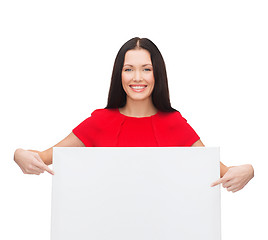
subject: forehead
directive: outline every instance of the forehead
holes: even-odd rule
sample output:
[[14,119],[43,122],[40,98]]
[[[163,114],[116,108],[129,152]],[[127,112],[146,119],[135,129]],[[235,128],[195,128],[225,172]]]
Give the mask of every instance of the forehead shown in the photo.
[[151,64],[151,59],[149,51],[148,51],[144,49],[135,49],[127,51],[125,55],[125,59],[124,64],[138,65]]

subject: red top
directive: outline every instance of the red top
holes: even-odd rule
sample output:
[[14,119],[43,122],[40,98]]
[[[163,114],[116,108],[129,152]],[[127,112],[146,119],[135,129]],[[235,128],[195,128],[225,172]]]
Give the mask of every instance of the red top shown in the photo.
[[86,147],[170,147],[174,146],[179,147],[185,147],[190,146],[198,140],[200,139],[196,132],[193,129],[181,115],[178,111],[174,112],[163,112],[159,111],[154,115],[147,117],[130,117],[122,114],[117,107],[112,109],[97,109],[92,112],[90,116],[71,131],[84,143]]

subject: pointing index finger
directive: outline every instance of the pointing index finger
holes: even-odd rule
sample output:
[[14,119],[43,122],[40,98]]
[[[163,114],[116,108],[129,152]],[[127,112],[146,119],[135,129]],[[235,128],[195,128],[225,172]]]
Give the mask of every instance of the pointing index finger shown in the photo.
[[49,168],[42,160],[39,156],[37,158],[38,162],[36,162],[36,165],[40,168],[44,170],[53,175],[54,175],[54,171]]
[[219,184],[224,182],[224,180],[225,179],[221,178],[211,184],[211,187],[213,187]]
[[41,163],[40,169],[41,168],[51,174],[54,175],[54,171],[49,168],[45,163]]

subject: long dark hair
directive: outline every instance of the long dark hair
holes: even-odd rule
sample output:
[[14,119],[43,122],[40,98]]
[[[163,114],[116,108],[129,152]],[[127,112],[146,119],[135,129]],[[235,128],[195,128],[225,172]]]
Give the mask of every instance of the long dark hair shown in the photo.
[[146,38],[141,38],[135,37],[126,42],[120,49],[115,59],[111,80],[108,98],[106,109],[113,108],[119,108],[123,107],[126,103],[126,94],[123,88],[122,83],[121,75],[124,62],[125,55],[128,50],[137,49],[141,48],[147,50],[150,54],[153,67],[153,72],[155,81],[154,88],[152,92],[152,101],[155,107],[159,110],[165,112],[173,112],[178,110],[172,108],[170,102],[168,85],[166,69],[164,60],[159,50],[155,44],[150,40]]

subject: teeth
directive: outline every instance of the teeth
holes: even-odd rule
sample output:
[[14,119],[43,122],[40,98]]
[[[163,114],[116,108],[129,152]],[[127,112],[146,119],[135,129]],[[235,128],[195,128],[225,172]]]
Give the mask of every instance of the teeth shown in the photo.
[[131,88],[136,89],[142,89],[146,87],[147,86],[130,86]]

